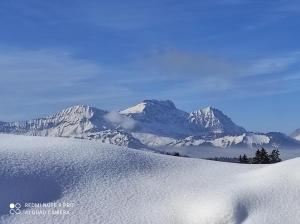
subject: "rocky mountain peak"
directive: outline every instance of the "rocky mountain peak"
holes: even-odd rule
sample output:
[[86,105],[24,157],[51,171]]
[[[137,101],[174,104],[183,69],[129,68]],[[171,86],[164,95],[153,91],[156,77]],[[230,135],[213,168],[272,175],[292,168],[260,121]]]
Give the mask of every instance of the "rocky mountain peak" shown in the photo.
[[189,116],[190,123],[195,124],[193,125],[198,125],[199,129],[202,128],[206,130],[207,131],[218,134],[218,133],[229,134],[240,134],[245,132],[247,131],[243,128],[237,125],[227,116],[221,111],[211,106],[209,106],[202,109],[191,112]]

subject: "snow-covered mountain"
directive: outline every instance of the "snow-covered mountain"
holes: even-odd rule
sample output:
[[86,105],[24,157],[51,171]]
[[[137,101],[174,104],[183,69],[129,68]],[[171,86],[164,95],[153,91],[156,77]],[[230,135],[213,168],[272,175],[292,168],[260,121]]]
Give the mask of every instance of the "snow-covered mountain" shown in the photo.
[[223,114],[223,112],[215,108],[211,107],[206,107],[206,108],[192,112],[189,115],[189,121],[192,125],[192,128],[199,132],[204,132],[204,135],[205,134],[209,133],[217,135],[238,135],[246,132],[246,130],[232,122],[230,118]]
[[136,138],[132,136],[133,135],[129,133],[121,130],[113,130],[109,129],[103,131],[91,133],[86,135],[87,138],[91,140],[99,140],[103,143],[107,143],[120,146],[124,146],[126,147],[139,149],[144,148],[148,148],[147,146],[143,144]]
[[195,146],[215,147],[222,148],[227,148],[231,147],[238,148],[255,148],[259,147],[274,148],[284,148],[288,149],[295,148],[300,148],[299,142],[287,136],[282,133],[275,132],[265,133],[267,134],[259,133],[246,132],[240,135],[229,135],[221,137],[206,139],[200,138],[196,136],[190,136],[186,138],[171,142],[169,145],[178,147]]
[[112,144],[134,148],[152,148],[167,146],[208,146],[224,148],[231,147],[255,147],[259,146],[272,147],[277,147],[300,148],[300,142],[281,133],[274,133],[260,134],[248,132],[243,128],[237,125],[227,116],[221,111],[212,107],[208,107],[189,113],[176,108],[173,102],[168,100],[164,101],[154,100],[145,100],[134,106],[118,112],[113,111],[111,112],[84,105],[74,106],[63,110],[49,117],[19,122],[0,122],[0,133],[39,136],[66,137],[71,137],[93,139]]
[[103,130],[107,127],[110,127],[110,124],[104,119],[104,115],[108,112],[99,109],[87,106],[79,105],[81,106],[76,106],[65,109],[60,112],[48,117],[26,121],[18,122],[3,122],[0,126],[0,130],[1,132],[17,134],[23,134],[30,135],[63,137],[76,136],[80,136],[86,133],[90,132]]
[[192,135],[193,133],[190,129],[188,119],[189,114],[181,110],[177,109],[172,101],[168,100],[164,101],[152,100],[144,100],[144,101],[134,106],[121,111],[120,110],[120,114],[125,115],[133,119],[137,122],[135,132],[148,133],[155,134],[161,136],[183,137],[188,135]]
[[138,148],[145,147],[139,140],[134,138],[130,133],[126,132],[126,128],[122,127],[123,121],[127,119],[118,114],[116,117],[114,113],[83,105],[75,106],[65,109],[60,112],[48,117],[26,121],[18,122],[0,122],[0,133],[20,134],[24,135],[39,136],[66,137],[70,137],[94,139],[99,139],[103,142],[107,142],[113,144],[121,146],[126,146],[134,148]]
[[130,117],[137,121],[137,132],[150,133],[167,137],[185,137],[193,135],[206,137],[207,136],[218,136],[242,134],[247,131],[245,129],[233,123],[231,119],[225,115],[219,110],[212,107],[208,107],[200,110],[189,113],[183,111],[177,108],[172,101],[144,100],[144,101],[134,106],[119,112],[122,114]]
[[291,133],[290,137],[291,137],[299,141],[300,141],[300,128],[298,129],[297,129],[292,133]]

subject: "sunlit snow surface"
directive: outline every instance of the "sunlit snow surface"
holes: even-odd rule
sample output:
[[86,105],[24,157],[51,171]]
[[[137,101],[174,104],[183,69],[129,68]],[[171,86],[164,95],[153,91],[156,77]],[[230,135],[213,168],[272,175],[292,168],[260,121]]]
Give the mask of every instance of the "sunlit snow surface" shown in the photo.
[[[245,165],[186,158],[175,157],[113,146],[93,141],[74,139],[0,135],[0,223],[34,224],[47,223],[68,223],[139,224],[144,223],[179,224],[184,223],[211,224],[244,223],[263,224],[300,223],[300,172],[300,159],[294,159],[273,165]],[[75,204],[68,215],[25,215],[26,209],[21,211],[21,215],[9,215],[9,204],[12,202],[16,203],[35,202],[66,202]]]

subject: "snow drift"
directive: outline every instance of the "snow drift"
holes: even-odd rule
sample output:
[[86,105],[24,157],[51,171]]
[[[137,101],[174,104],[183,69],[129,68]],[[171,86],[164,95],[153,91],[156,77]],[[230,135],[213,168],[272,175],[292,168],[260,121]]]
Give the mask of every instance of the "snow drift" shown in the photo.
[[[222,224],[284,223],[295,224],[300,222],[300,207],[298,199],[300,195],[300,175],[297,171],[300,167],[300,159],[295,159],[271,165],[245,165],[168,156],[100,143],[101,142],[76,139],[53,138],[6,135],[0,135],[0,223],[7,224],[20,223],[24,224],[57,223],[95,223],[114,224],[127,223],[134,224],[147,223]],[[25,203],[58,202],[74,203],[69,214],[61,215],[28,215],[24,212],[34,209],[22,209],[20,215],[9,215],[9,206],[11,202]]]

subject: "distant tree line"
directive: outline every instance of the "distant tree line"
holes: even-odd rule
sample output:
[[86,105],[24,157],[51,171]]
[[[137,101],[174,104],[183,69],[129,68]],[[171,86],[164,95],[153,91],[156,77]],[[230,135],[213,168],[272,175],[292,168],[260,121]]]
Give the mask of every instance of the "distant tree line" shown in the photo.
[[188,156],[180,154],[179,152],[166,152],[162,154],[168,155],[180,157],[184,157],[189,158]]
[[[270,164],[280,162],[282,161],[280,157],[280,153],[278,149],[276,149],[272,150],[270,154],[263,148],[257,150],[254,157],[249,157],[245,154],[238,157],[232,157],[234,158],[228,157],[222,157],[206,158],[209,160],[219,161],[226,162],[240,163],[249,164]],[[188,156],[180,154],[179,152],[160,152],[167,155],[169,155],[179,157],[188,157]]]
[[224,162],[239,163],[239,158],[235,157],[215,157],[211,158],[207,158],[205,159],[209,160]]
[[239,156],[239,161],[240,163],[251,164],[269,164],[276,163],[282,161],[280,157],[280,153],[278,149],[274,149],[270,154],[263,148],[261,150],[259,149],[256,151],[255,155],[256,156],[252,158],[248,158],[246,154],[242,155]]

